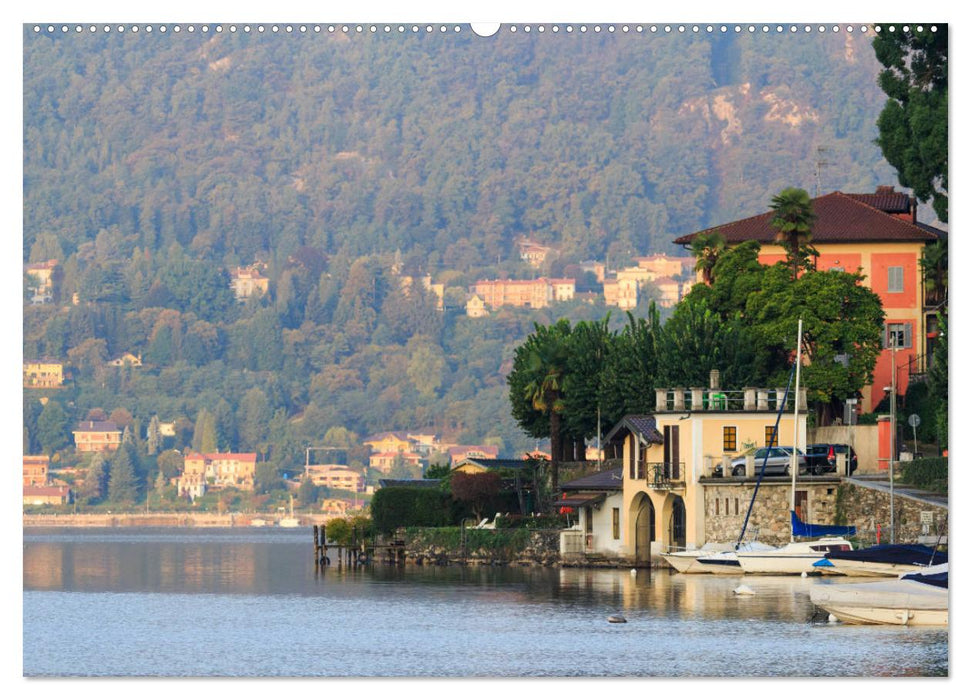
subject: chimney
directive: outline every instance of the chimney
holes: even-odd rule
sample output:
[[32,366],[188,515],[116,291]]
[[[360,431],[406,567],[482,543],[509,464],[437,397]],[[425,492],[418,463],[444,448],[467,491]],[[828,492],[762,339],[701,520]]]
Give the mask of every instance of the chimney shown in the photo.
[[910,201],[910,205],[911,223],[916,224],[917,222],[917,200],[915,196],[911,196],[909,199]]
[[710,389],[715,390],[719,389],[720,373],[718,369],[714,369],[710,371]]

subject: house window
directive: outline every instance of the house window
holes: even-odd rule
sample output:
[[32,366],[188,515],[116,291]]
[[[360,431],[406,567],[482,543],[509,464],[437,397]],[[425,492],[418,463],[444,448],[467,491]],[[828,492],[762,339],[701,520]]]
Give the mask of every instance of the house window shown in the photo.
[[620,539],[620,508],[612,508],[612,537],[616,540]]
[[584,529],[586,534],[592,534],[593,530],[592,524],[593,514],[593,509],[590,507],[584,507],[584,512],[585,520]]
[[720,499],[716,498],[714,499],[715,503],[715,516],[720,515]]
[[734,501],[734,514],[737,515],[739,514],[739,499],[736,497]]
[[885,332],[885,348],[895,347],[899,349],[912,347],[911,323],[892,323],[886,325]]
[[778,445],[778,437],[776,433],[774,425],[770,425],[765,427],[765,446],[770,447]]
[[902,293],[904,290],[904,268],[901,266],[890,266],[888,269],[888,280],[887,293]]
[[733,452],[737,450],[737,428],[734,426],[725,426],[723,429],[723,451],[728,452]]

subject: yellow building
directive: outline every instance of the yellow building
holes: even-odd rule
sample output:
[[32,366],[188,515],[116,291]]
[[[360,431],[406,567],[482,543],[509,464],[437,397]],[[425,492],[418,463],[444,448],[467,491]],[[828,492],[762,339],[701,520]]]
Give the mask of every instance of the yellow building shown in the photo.
[[26,388],[53,388],[60,387],[63,383],[63,364],[59,362],[49,361],[30,361],[23,363],[23,386]]
[[185,456],[184,471],[178,482],[179,493],[191,487],[197,487],[203,482],[214,488],[233,487],[245,490],[254,490],[257,453],[194,453]]
[[413,442],[405,433],[399,432],[383,432],[369,436],[363,440],[363,444],[367,445],[371,448],[372,452],[383,453],[394,453],[411,451],[413,447]]
[[238,267],[233,270],[231,276],[232,277],[230,285],[237,300],[241,302],[254,295],[261,296],[268,292],[269,279],[261,274],[255,265],[248,268]]
[[[621,518],[622,552],[633,561],[644,564],[670,548],[698,548],[706,542],[705,480],[711,478],[714,469],[753,448],[771,444],[776,425],[778,405],[784,395],[784,389],[747,389],[740,391],[693,388],[672,390],[657,389],[657,410],[653,415],[626,415],[605,437],[606,448],[622,459],[624,479]],[[776,445],[792,445],[794,436],[793,400],[790,395],[779,423]],[[804,450],[806,435],[805,392],[801,389],[797,446]]]
[[307,465],[306,474],[315,486],[319,486],[356,492],[363,492],[365,483],[364,476],[345,465],[333,464]]

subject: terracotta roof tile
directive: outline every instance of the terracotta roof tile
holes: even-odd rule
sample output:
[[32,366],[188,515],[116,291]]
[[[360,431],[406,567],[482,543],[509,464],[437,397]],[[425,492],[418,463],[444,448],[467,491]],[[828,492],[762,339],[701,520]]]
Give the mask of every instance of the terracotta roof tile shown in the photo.
[[[811,200],[816,219],[813,228],[813,243],[835,243],[911,241],[935,241],[942,232],[925,225],[919,226],[895,217],[859,199],[862,195],[848,195],[841,192],[834,192]],[[687,244],[699,233],[719,231],[728,243],[738,243],[748,240],[756,240],[762,243],[774,243],[776,230],[769,224],[775,214],[770,211],[755,216],[720,225],[678,238],[674,243]],[[891,197],[878,193],[867,197]]]

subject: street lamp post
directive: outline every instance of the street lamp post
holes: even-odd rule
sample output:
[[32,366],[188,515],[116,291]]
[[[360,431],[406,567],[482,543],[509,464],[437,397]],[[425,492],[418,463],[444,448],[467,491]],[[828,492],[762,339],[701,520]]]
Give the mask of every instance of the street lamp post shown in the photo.
[[891,382],[891,417],[890,472],[890,514],[891,544],[895,544],[895,520],[894,497],[894,477],[896,450],[896,402],[897,398],[896,385],[896,378],[897,370],[895,358],[895,353],[897,345],[897,333],[892,333],[891,338],[892,375]]

